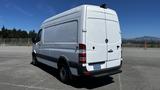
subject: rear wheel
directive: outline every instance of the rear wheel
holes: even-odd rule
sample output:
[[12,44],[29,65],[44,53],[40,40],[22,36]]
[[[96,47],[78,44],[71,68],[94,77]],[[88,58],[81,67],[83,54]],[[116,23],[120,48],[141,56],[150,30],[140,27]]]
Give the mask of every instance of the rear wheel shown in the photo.
[[71,78],[71,74],[68,66],[64,65],[63,64],[60,68],[59,66],[59,77],[62,82],[66,83],[70,82]]

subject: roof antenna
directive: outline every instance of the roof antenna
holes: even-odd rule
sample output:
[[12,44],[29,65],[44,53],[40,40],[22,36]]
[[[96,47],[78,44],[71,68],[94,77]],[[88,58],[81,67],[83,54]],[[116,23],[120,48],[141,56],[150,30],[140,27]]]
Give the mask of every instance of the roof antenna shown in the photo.
[[107,9],[106,4],[102,4],[101,6],[100,4],[100,7],[106,9],[106,7]]

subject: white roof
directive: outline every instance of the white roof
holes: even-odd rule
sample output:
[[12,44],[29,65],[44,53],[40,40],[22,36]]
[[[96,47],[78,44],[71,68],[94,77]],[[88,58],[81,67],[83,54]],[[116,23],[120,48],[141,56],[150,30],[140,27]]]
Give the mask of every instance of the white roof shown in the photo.
[[[68,10],[64,12],[51,17],[47,19],[42,23],[44,23],[48,22],[52,20],[60,17],[71,13],[80,11],[86,7],[88,7],[93,10],[96,10],[98,8],[102,10],[105,10],[102,8],[99,7],[101,6],[89,5],[82,5],[77,7],[76,7],[72,9]],[[108,13],[115,14],[116,16],[116,12],[114,10],[107,8],[106,11]]]

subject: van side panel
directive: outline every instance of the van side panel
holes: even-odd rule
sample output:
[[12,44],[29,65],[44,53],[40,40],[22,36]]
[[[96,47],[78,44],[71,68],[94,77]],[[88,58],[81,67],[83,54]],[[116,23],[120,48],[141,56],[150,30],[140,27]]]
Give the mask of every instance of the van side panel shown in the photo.
[[78,43],[78,37],[77,33],[78,29],[78,21],[72,21],[68,22],[65,23],[61,24],[60,24],[50,27],[46,28],[44,32],[44,45],[45,49],[47,47],[49,52],[51,53],[48,55],[57,59],[61,57],[59,56],[63,56],[70,61],[76,62],[77,61],[74,61],[78,59],[76,53],[76,47]]
[[[51,60],[47,60],[47,59],[42,62],[46,64],[55,68],[57,68],[57,64],[58,60],[61,56],[65,57],[68,63],[77,64],[79,61],[78,57],[78,53],[77,49],[79,37],[78,36],[78,32],[80,23],[80,12],[76,12],[78,13],[73,13],[55,20],[49,21],[51,22],[44,23],[43,27],[44,29],[43,41],[42,48],[41,48],[39,53],[40,53],[48,57],[48,59],[53,59]],[[71,66],[70,67],[71,73],[74,75],[78,75],[78,72],[76,68]],[[55,63],[55,65],[53,66],[50,64],[53,63]],[[47,63],[48,61],[51,62],[51,63]]]

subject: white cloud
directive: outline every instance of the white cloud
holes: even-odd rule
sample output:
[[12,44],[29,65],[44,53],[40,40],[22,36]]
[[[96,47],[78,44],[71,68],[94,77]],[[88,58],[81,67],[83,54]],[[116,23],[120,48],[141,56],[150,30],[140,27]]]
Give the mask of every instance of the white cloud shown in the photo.
[[9,9],[13,9],[27,16],[32,16],[34,15],[30,13],[21,7],[12,2],[7,1],[9,0],[4,0],[5,2],[4,7]]
[[53,7],[49,6],[46,7],[49,13],[51,13],[55,14],[56,12]]
[[18,11],[24,14],[25,15],[29,16],[33,16],[34,15],[28,12],[22,8],[16,5],[14,5],[14,8]]
[[37,3],[36,6],[37,9],[40,10],[45,10],[46,9],[45,13],[46,12],[51,13],[51,14],[55,14],[56,12],[56,11],[53,6],[51,6],[45,3],[41,4],[43,3]]

